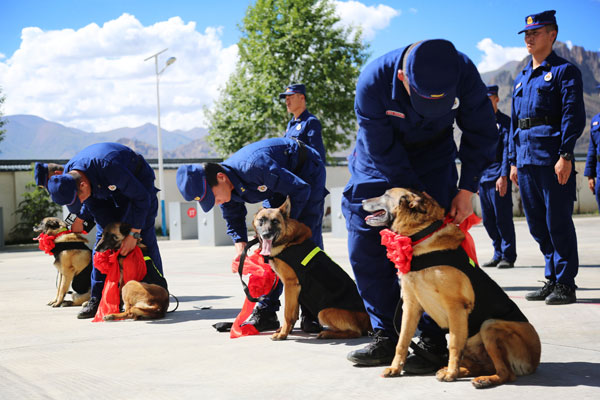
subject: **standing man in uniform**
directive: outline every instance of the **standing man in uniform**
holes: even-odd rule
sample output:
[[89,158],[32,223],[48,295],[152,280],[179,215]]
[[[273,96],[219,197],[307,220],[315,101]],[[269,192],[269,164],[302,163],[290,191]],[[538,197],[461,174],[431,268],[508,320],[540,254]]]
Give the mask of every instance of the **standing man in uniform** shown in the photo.
[[[48,189],[53,200],[60,205],[67,205],[70,212],[78,214],[71,227],[72,232],[82,232],[84,221],[93,218],[97,225],[96,243],[100,240],[104,227],[111,222],[125,222],[132,226],[131,232],[121,245],[120,254],[126,255],[134,248],[140,238],[147,247],[148,255],[162,276],[162,263],[155,232],[154,224],[158,209],[157,190],[154,185],[155,176],[153,170],[143,157],[129,148],[118,143],[98,143],[87,147],[74,156],[64,167],[64,173],[50,177],[48,181]],[[92,288],[91,299],[78,315],[80,319],[91,318],[95,315],[100,301],[106,276],[94,267],[92,274]]]
[[482,265],[484,267],[513,268],[516,257],[516,242],[512,208],[512,184],[508,178],[510,171],[508,160],[508,143],[510,131],[510,118],[498,109],[499,98],[497,85],[487,87],[487,93],[495,112],[499,138],[495,161],[483,172],[479,187],[479,194],[481,203],[483,224],[493,243],[494,253],[492,260]]
[[[325,187],[325,167],[317,151],[298,140],[287,138],[269,138],[247,145],[221,163],[212,163],[185,165],[180,166],[177,172],[177,185],[186,201],[198,200],[204,212],[210,211],[215,204],[220,205],[222,213],[227,225],[227,233],[234,240],[237,257],[242,253],[247,243],[246,210],[245,203],[263,202],[264,207],[279,207],[289,195],[291,202],[291,217],[305,224],[311,229],[313,242],[323,249],[322,224],[324,209],[324,199],[328,192]],[[252,315],[246,322],[253,325],[258,331],[273,330],[280,328],[276,313],[279,309],[283,286],[280,282],[269,296],[257,304]],[[305,331],[312,327],[307,327],[303,316],[300,327]]]
[[[284,92],[279,94],[280,99],[285,98],[287,111],[293,115],[292,119],[288,123],[284,137],[299,140],[316,150],[319,154],[324,165],[326,161],[326,153],[322,138],[322,127],[320,121],[306,109],[306,89],[304,84],[293,84],[288,86]],[[305,308],[301,306],[302,315],[301,318],[301,327],[304,332],[311,333],[319,333],[324,328],[318,323],[318,318]],[[284,201],[284,198],[278,201]]]
[[291,138],[295,138],[310,146],[318,152],[323,162],[326,163],[326,153],[322,138],[322,129],[320,121],[306,109],[306,92],[305,85],[301,84],[293,84],[288,86],[284,92],[279,94],[280,99],[285,98],[287,111],[294,115],[288,123],[284,137]]
[[573,154],[576,141],[581,135],[585,125],[585,114],[581,73],[577,67],[554,53],[552,47],[558,32],[554,10],[526,16],[526,27],[518,33],[525,33],[525,42],[532,59],[525,68],[515,79],[512,104],[510,152],[509,158],[511,163],[510,179],[520,187],[524,211],[531,235],[538,243],[545,259],[545,276],[547,281],[542,288],[526,295],[527,300],[545,300],[546,304],[567,304],[576,302],[575,281],[579,265],[576,234],[572,218],[573,206],[576,199],[576,183]]
[[[600,176],[600,113],[595,115],[592,119],[590,133],[590,138],[588,151],[584,173],[584,176],[588,177],[588,186],[592,193],[595,194],[599,210],[600,210],[600,179],[596,179]],[[600,84],[596,87],[600,90]]]
[[[381,245],[380,228],[369,227],[365,222],[366,213],[362,208],[362,200],[382,195],[388,188],[407,187],[425,191],[447,210],[454,223],[460,223],[473,212],[471,200],[478,187],[481,172],[493,161],[498,135],[492,106],[486,95],[486,88],[472,61],[446,40],[426,40],[392,51],[371,62],[362,72],[357,82],[355,108],[359,128],[355,148],[349,158],[350,180],[343,193],[342,206],[347,225],[349,253],[358,288],[370,317],[375,332],[373,342],[366,347],[349,353],[348,360],[360,365],[377,365],[390,363],[394,356],[397,336],[393,317],[400,299],[400,291],[396,268],[386,255],[386,248]],[[447,362],[447,348],[444,333],[426,314],[420,323],[419,354],[411,353],[403,369],[408,373],[428,373],[436,370]],[[453,124],[455,120],[462,131],[461,146],[458,152],[453,133]],[[459,180],[455,161],[458,155],[461,161],[461,175]]]

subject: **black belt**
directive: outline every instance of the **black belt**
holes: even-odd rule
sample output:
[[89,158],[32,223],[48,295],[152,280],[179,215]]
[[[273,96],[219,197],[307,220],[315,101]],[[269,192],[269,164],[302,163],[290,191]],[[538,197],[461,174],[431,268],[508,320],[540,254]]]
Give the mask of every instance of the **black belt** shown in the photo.
[[543,117],[534,117],[522,119],[519,119],[518,124],[520,129],[529,129],[536,126],[547,125],[553,126],[559,124],[561,120],[558,118],[545,116]]
[[433,135],[432,137],[426,140],[418,142],[407,143],[403,143],[405,150],[417,150],[425,148],[437,143],[444,137],[452,133],[454,127],[450,126]]
[[298,148],[298,152],[297,163],[295,168],[293,172],[295,176],[296,175],[299,175],[302,169],[307,158],[307,155],[308,151],[306,148],[306,146],[302,141],[295,139],[299,146]]

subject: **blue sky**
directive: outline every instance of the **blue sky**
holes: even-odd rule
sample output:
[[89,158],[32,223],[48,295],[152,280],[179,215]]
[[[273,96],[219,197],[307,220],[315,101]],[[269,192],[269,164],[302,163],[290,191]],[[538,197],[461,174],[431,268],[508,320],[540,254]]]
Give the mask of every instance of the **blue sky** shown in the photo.
[[[240,33],[237,26],[252,0],[185,0],[158,1],[152,0],[85,0],[71,1],[3,0],[0,16],[0,85],[7,98],[4,108],[5,114],[32,114],[70,126],[92,131],[97,131],[155,122],[154,64],[142,60],[168,46],[159,63],[175,55],[178,59],[161,77],[161,123],[167,129],[188,129],[205,124],[201,108],[211,105],[235,64]],[[600,36],[599,32],[600,0],[504,0],[454,1],[432,0],[411,0],[351,1],[341,0],[334,3],[344,24],[361,24],[373,57],[418,40],[433,38],[447,38],[471,58],[482,72],[498,68],[506,62],[526,55],[522,35],[518,35],[527,14],[550,9],[558,10],[559,40],[600,52]]]

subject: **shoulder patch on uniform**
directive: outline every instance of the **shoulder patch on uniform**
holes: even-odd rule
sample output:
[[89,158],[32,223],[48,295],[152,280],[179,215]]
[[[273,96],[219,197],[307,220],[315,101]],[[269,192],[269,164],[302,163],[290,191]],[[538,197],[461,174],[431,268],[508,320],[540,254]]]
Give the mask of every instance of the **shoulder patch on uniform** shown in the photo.
[[552,78],[552,74],[553,73],[549,72],[544,76],[544,80],[547,82],[549,82]]
[[405,114],[401,112],[390,110],[386,110],[386,115],[397,117],[404,119],[405,118]]
[[261,192],[265,192],[268,189],[266,185],[260,185],[262,186],[258,186],[257,189],[257,190]]
[[302,125],[300,124],[298,124],[296,128],[297,131],[298,129],[298,131],[302,129]]
[[116,185],[109,185],[108,188],[110,191],[115,191],[117,189]]
[[520,81],[515,87],[515,89],[517,89],[521,87],[522,83]]

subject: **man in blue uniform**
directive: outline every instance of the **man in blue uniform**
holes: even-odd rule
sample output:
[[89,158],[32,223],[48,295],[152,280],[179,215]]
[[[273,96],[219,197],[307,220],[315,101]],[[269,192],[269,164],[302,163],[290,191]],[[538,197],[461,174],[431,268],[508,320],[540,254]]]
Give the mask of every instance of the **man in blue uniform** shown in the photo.
[[65,168],[61,165],[53,163],[47,163],[36,162],[34,165],[34,180],[37,186],[48,188],[48,179],[52,176],[57,175],[61,175]]
[[[312,231],[312,241],[323,249],[322,222],[324,211],[324,199],[328,192],[325,188],[325,167],[317,151],[300,141],[288,138],[273,138],[262,140],[245,146],[221,163],[206,163],[202,165],[181,165],[177,172],[177,185],[186,201],[197,200],[206,213],[216,204],[220,206],[227,225],[227,232],[233,239],[238,258],[247,243],[246,213],[245,203],[263,202],[264,207],[279,207],[288,195],[291,201],[291,217],[307,225]],[[284,285],[280,283],[267,298],[257,305],[253,314],[247,321],[260,331],[277,329],[279,325],[276,313],[280,305],[279,299]],[[305,325],[301,320],[301,326],[306,332]]]
[[[592,119],[590,131],[590,138],[588,151],[584,173],[584,176],[588,177],[588,186],[592,193],[595,194],[599,209],[600,211],[600,179],[596,179],[600,174],[600,113],[595,115]],[[600,84],[596,87],[600,90]]]
[[[154,186],[155,175],[153,170],[143,157],[129,148],[118,143],[98,143],[87,147],[74,156],[64,167],[64,173],[50,177],[48,181],[48,189],[53,200],[60,205],[67,205],[70,212],[78,215],[71,227],[72,232],[80,232],[83,228],[83,221],[93,218],[97,225],[96,242],[100,239],[104,228],[109,223],[118,221],[132,224],[131,234],[123,241],[120,251],[123,256],[130,252],[141,238],[148,249],[149,255],[162,276],[162,262],[158,247],[154,225],[158,209],[157,190]],[[91,299],[79,314],[77,318],[92,318],[96,313],[106,276],[94,268],[92,275],[92,288]]]
[[578,271],[578,256],[576,234],[572,218],[573,206],[576,199],[576,182],[573,155],[574,146],[585,125],[585,114],[581,73],[577,67],[554,53],[552,47],[558,32],[554,10],[526,16],[526,27],[520,33],[525,32],[525,43],[532,58],[524,70],[516,75],[513,90],[509,159],[511,164],[510,179],[520,187],[523,208],[532,236],[538,243],[545,259],[545,276],[547,281],[542,288],[526,295],[527,300],[545,300],[546,304],[568,304],[576,301],[575,288],[575,277]]
[[[498,135],[492,106],[486,95],[486,88],[472,61],[446,40],[426,40],[388,53],[370,63],[360,75],[356,88],[355,109],[359,127],[355,148],[349,158],[350,180],[343,193],[342,205],[347,224],[350,259],[358,287],[375,331],[373,342],[366,347],[348,354],[348,360],[361,365],[379,365],[391,362],[397,340],[397,334],[394,325],[394,314],[400,298],[397,270],[387,258],[385,247],[381,245],[380,230],[369,226],[364,221],[367,214],[360,205],[364,199],[382,195],[388,189],[394,187],[408,187],[425,191],[446,209],[455,223],[459,223],[472,213],[472,194],[477,191],[481,172],[493,161]],[[407,360],[404,370],[409,373],[428,373],[445,364],[446,344],[444,333],[427,315],[420,323],[421,338],[419,342],[420,354],[412,353]],[[455,120],[462,131],[461,146],[458,152],[453,135],[453,124]],[[457,154],[461,161],[461,176],[457,187],[458,175],[455,161]]]
[[285,97],[286,106],[289,113],[293,114],[293,118],[288,123],[284,137],[291,138],[295,138],[310,146],[318,152],[324,164],[326,160],[326,154],[321,133],[322,129],[320,121],[306,109],[306,92],[305,85],[301,84],[293,84],[288,86],[284,92],[279,94],[280,99]]
[[510,130],[510,118],[498,109],[499,98],[497,85],[487,87],[488,95],[495,112],[499,136],[498,145],[496,151],[496,160],[482,173],[479,189],[479,194],[481,203],[483,224],[493,243],[494,252],[493,259],[481,266],[485,267],[512,268],[516,259],[516,243],[512,209],[512,185],[508,179],[510,168],[508,161],[508,142]]

